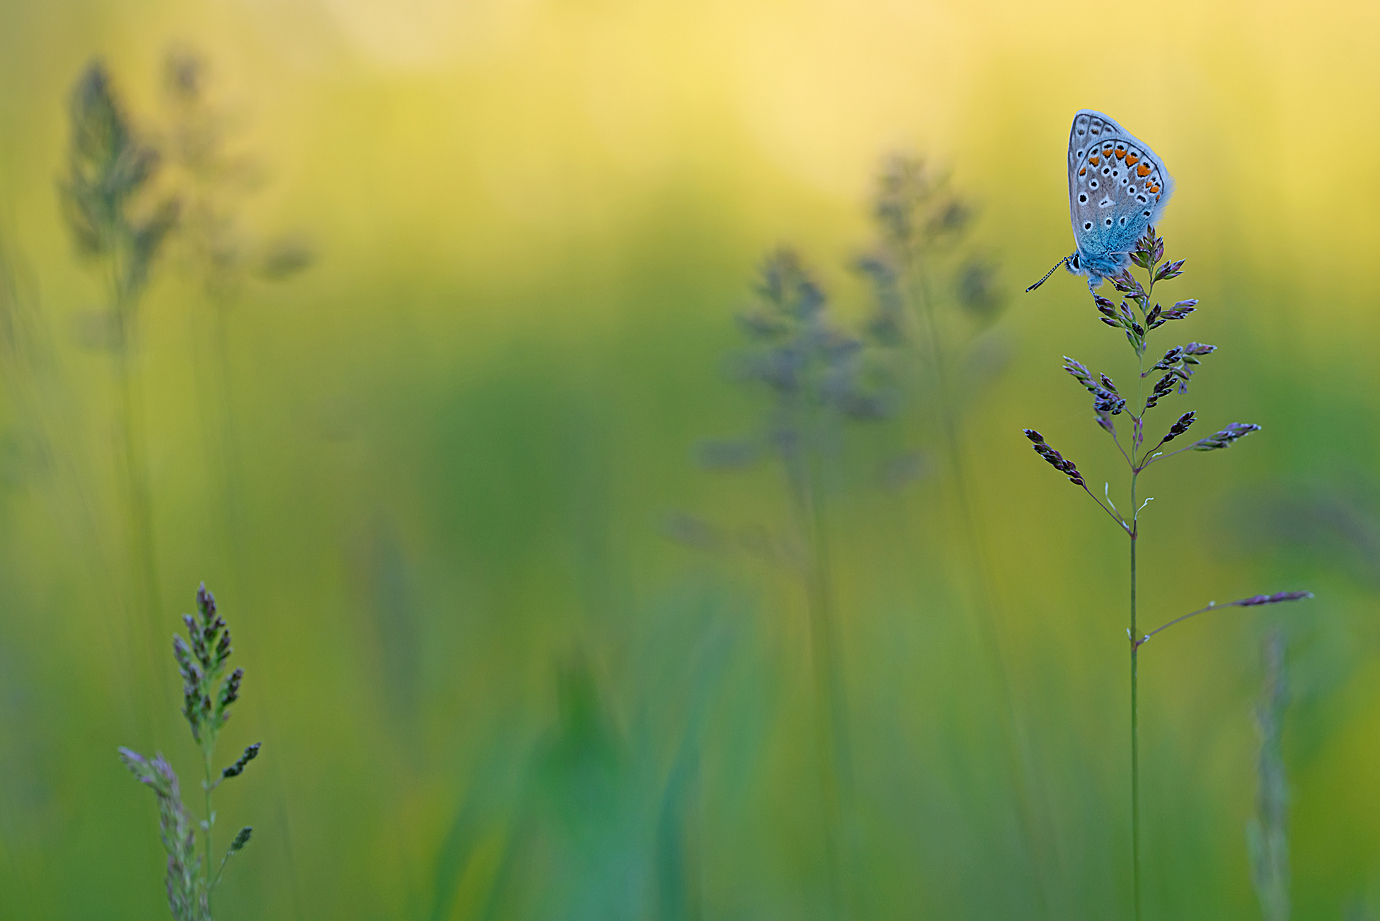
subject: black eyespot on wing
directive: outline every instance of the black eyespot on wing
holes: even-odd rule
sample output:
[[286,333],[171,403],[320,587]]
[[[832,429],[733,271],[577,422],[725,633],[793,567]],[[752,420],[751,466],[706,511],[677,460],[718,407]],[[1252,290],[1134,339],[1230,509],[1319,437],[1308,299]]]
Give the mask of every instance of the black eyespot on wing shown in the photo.
[[1113,222],[1111,218],[1107,218],[1105,222],[1106,226],[1112,226]]
[[1085,222],[1084,227],[1085,230],[1090,230],[1092,227],[1092,223],[1090,222]]
[[1143,212],[1144,216],[1148,218],[1151,216],[1151,211],[1147,210]]
[[1125,225],[1127,221],[1127,218],[1123,216],[1124,217],[1121,217],[1119,222],[1121,225]]
[[1095,178],[1089,181],[1089,185],[1091,189],[1096,190],[1098,187],[1098,182]]
[[1139,202],[1143,203],[1147,203],[1148,200],[1144,194],[1138,194],[1136,197]]
[[1079,198],[1079,203],[1086,203],[1087,199],[1086,193],[1080,193]]

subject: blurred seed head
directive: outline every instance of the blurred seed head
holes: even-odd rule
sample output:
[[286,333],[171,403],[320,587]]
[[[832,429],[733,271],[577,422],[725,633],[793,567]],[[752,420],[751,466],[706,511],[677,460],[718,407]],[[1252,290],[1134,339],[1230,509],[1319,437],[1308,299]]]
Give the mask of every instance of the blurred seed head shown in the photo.
[[171,912],[177,921],[196,921],[210,917],[205,889],[199,875],[202,860],[196,855],[195,840],[196,825],[182,803],[177,775],[160,752],[149,760],[126,748],[119,748],[119,758],[137,779],[152,789],[157,799],[160,823],[160,835],[167,857],[165,884]]
[[276,282],[286,280],[311,267],[317,259],[317,253],[310,239],[301,234],[290,234],[272,240],[266,247],[259,261],[258,274],[263,279]]
[[141,139],[115,92],[105,66],[97,60],[88,65],[73,90],[69,102],[69,148],[66,174],[59,184],[64,217],[79,252],[93,258],[117,259],[120,286],[126,294],[140,289],[157,254],[179,219],[179,202],[170,196],[147,206],[144,202],[160,164],[159,152]]
[[883,344],[898,344],[914,331],[913,322],[906,314],[919,305],[912,304],[917,279],[912,272],[921,268],[928,276],[926,297],[943,298],[983,326],[997,318],[1007,301],[998,278],[997,261],[981,253],[955,251],[967,238],[976,211],[972,204],[953,190],[947,173],[936,171],[922,157],[906,151],[890,155],[879,170],[872,210],[878,237],[872,250],[854,264],[874,288],[875,314],[869,328]]
[[994,260],[981,256],[972,256],[958,270],[956,282],[958,303],[968,314],[985,323],[995,319],[1004,308],[1006,301],[1005,293],[998,281],[999,268]]
[[200,101],[205,91],[206,75],[206,60],[191,48],[176,47],[169,50],[164,60],[163,79],[164,91],[171,97],[184,104],[193,105]]
[[919,451],[910,451],[887,460],[880,466],[879,477],[882,488],[890,492],[900,492],[916,481],[926,476],[931,468],[930,461],[924,453]]
[[736,439],[706,439],[696,445],[695,454],[700,465],[706,469],[715,470],[733,470],[745,468],[757,462],[761,457],[761,446],[758,439],[740,438]]
[[1253,432],[1261,430],[1261,426],[1257,424],[1233,423],[1224,429],[1193,444],[1192,449],[1199,451],[1208,451],[1221,449],[1229,446],[1241,438]]
[[178,253],[184,269],[199,277],[208,295],[222,308],[232,303],[248,278],[277,282],[289,279],[312,265],[317,257],[311,240],[301,234],[288,234],[263,242],[245,228],[239,216],[245,198],[263,186],[266,172],[259,161],[237,145],[239,120],[234,109],[218,101],[210,62],[203,54],[189,47],[174,47],[165,56],[163,78],[164,109],[160,133],[175,187],[184,205],[178,235]]
[[950,242],[965,230],[973,215],[972,208],[949,189],[948,175],[937,173],[919,156],[909,153],[897,153],[887,158],[879,175],[874,201],[874,215],[888,242],[894,247],[904,250]]
[[1314,597],[1313,592],[1303,591],[1292,591],[1288,592],[1280,592],[1268,595],[1258,595],[1236,602],[1241,606],[1257,606],[1292,601],[1310,599]]
[[666,515],[662,522],[661,533],[668,539],[695,549],[705,551],[717,551],[723,549],[727,543],[722,532],[718,527],[702,518],[682,511],[677,511]]
[[[853,419],[879,419],[891,413],[891,403],[885,391],[885,381],[868,375],[868,347],[863,340],[842,330],[832,322],[825,294],[795,251],[782,247],[768,256],[760,267],[756,304],[738,319],[754,348],[736,360],[733,370],[735,378],[765,383],[777,398],[768,441],[786,453],[797,447],[802,414],[817,404]],[[701,447],[701,458],[713,466],[728,466],[749,460],[755,450],[756,440],[711,442]]]

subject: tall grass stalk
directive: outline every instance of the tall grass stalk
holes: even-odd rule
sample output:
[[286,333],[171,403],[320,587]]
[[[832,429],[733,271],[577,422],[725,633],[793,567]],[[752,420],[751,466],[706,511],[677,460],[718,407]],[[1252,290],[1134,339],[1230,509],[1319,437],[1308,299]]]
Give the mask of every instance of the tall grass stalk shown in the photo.
[[852,917],[860,894],[853,883],[854,848],[852,827],[853,773],[844,672],[830,550],[828,500],[832,468],[844,420],[876,420],[887,415],[886,401],[874,385],[867,364],[870,343],[839,328],[832,318],[826,295],[794,251],[783,248],[769,255],[760,266],[756,304],[738,318],[753,347],[735,368],[738,378],[765,386],[772,398],[761,428],[740,441],[714,444],[704,450],[704,460],[712,466],[737,466],[767,454],[779,461],[790,501],[798,552],[790,559],[803,587],[810,649],[815,731],[822,797],[821,812],[829,894],[834,917]]
[[[786,468],[794,504],[796,520],[807,551],[804,575],[817,714],[817,723],[826,818],[826,853],[831,862],[830,877],[835,887],[834,898],[841,917],[850,917],[848,815],[851,807],[852,769],[845,694],[842,679],[830,557],[822,459],[816,451],[805,451],[786,458]],[[817,403],[813,408],[817,414],[821,408]]]
[[[213,766],[218,735],[232,713],[230,709],[238,699],[244,672],[239,667],[226,674],[226,663],[233,651],[229,627],[217,611],[216,601],[203,583],[196,594],[197,615],[183,614],[188,637],[174,636],[173,653],[183,681],[183,714],[202,754],[204,817],[196,822],[183,804],[178,776],[160,752],[151,760],[127,748],[119,748],[120,759],[136,778],[153,789],[158,801],[161,839],[167,855],[166,889],[174,921],[212,921],[212,896],[231,857],[241,851],[251,839],[252,827],[241,827],[218,864],[215,860],[213,836],[216,819],[212,795],[221,783],[241,775],[249,763],[257,757],[262,743],[249,744],[236,761],[217,772]],[[204,848],[201,855],[197,854],[196,831],[201,830]]]
[[[1154,497],[1140,498],[1139,476],[1152,465],[1187,451],[1205,452],[1223,449],[1260,428],[1257,424],[1236,423],[1173,451],[1160,450],[1187,432],[1197,419],[1194,411],[1183,412],[1160,440],[1145,448],[1145,423],[1147,412],[1175,393],[1186,396],[1190,382],[1203,357],[1215,351],[1216,346],[1193,342],[1171,348],[1147,370],[1145,358],[1149,333],[1169,322],[1186,319],[1197,308],[1197,299],[1181,300],[1166,308],[1152,302],[1155,285],[1183,275],[1183,260],[1163,261],[1164,242],[1151,227],[1129,255],[1129,263],[1143,270],[1148,283],[1143,286],[1128,266],[1110,279],[1122,298],[1118,304],[1093,292],[1095,306],[1103,323],[1123,332],[1137,359],[1136,401],[1130,405],[1107,374],[1095,375],[1075,359],[1064,357],[1064,369],[1091,394],[1095,421],[1110,437],[1128,467],[1130,504],[1125,515],[1116,507],[1107,488],[1101,498],[1090,489],[1076,465],[1047,444],[1043,436],[1033,428],[1024,431],[1037,453],[1096,502],[1129,538],[1130,614],[1127,635],[1129,643],[1131,859],[1134,919],[1141,920],[1143,897],[1141,880],[1138,662],[1140,648],[1156,634],[1180,622],[1223,607],[1251,607],[1313,597],[1311,593],[1296,591],[1254,596],[1219,605],[1214,603],[1176,618],[1144,634],[1140,633],[1137,610],[1139,515]],[[1129,418],[1129,445],[1123,445],[1115,418],[1123,414]],[[1152,375],[1160,375],[1146,396],[1144,383]]]
[[995,284],[996,266],[989,258],[963,248],[975,211],[971,204],[952,190],[949,179],[914,154],[899,153],[889,157],[879,174],[872,210],[879,238],[875,249],[856,263],[875,289],[877,311],[873,323],[904,349],[913,386],[930,397],[949,480],[957,503],[959,539],[971,573],[968,589],[980,642],[996,686],[1003,749],[1016,794],[1017,816],[1025,849],[1036,867],[1034,883],[1043,917],[1054,917],[1051,868],[1047,864],[1054,845],[1049,818],[1037,805],[1039,785],[1033,781],[1036,770],[1016,706],[1007,651],[998,622],[998,607],[992,593],[993,578],[969,484],[969,465],[963,443],[961,406],[954,392],[952,365],[958,356],[951,316],[941,315],[941,306],[957,307],[970,328],[981,329],[999,314],[1003,305]]
[[1257,761],[1256,815],[1248,823],[1246,833],[1253,885],[1260,903],[1263,921],[1288,921],[1290,914],[1290,868],[1288,838],[1288,814],[1289,794],[1282,749],[1282,724],[1289,700],[1288,678],[1285,657],[1286,646],[1282,629],[1274,628],[1268,632],[1261,645],[1263,672],[1261,694],[1255,709],[1255,720],[1260,736],[1260,748]]
[[69,102],[70,132],[67,173],[60,185],[63,213],[79,254],[99,267],[106,291],[106,343],[113,353],[122,474],[125,485],[129,549],[135,589],[131,609],[141,612],[148,642],[156,633],[156,612],[162,609],[144,424],[145,420],[140,369],[140,304],[153,265],[178,217],[177,198],[159,195],[153,185],[161,161],[157,151],[139,136],[116,94],[104,65],[93,61],[78,80]]
[[240,212],[244,202],[264,185],[264,170],[257,159],[243,149],[234,112],[221,100],[213,85],[211,64],[205,56],[190,48],[178,47],[167,52],[163,68],[163,148],[173,186],[182,205],[175,241],[176,260],[201,290],[205,303],[188,311],[197,348],[208,354],[192,364],[198,385],[208,469],[220,490],[228,558],[236,560],[242,512],[236,447],[239,443],[231,368],[230,322],[248,281],[255,280],[274,282],[290,279],[311,264],[315,256],[306,240],[296,233],[261,241],[245,227]]
[[[221,529],[214,536],[223,542],[224,573],[232,596],[243,600],[246,594],[242,553],[245,516],[238,449],[240,443],[232,372],[231,321],[250,281],[282,282],[295,276],[313,262],[314,252],[302,235],[288,234],[262,241],[246,228],[240,212],[245,201],[264,184],[264,168],[245,148],[237,129],[240,121],[217,89],[210,60],[193,48],[178,45],[168,50],[163,63],[161,141],[171,184],[182,205],[171,256],[202,292],[203,302],[190,297],[187,315],[197,359],[193,363],[208,478],[218,492]],[[305,916],[288,816],[288,802],[280,769],[268,768],[275,793],[287,879],[297,918]],[[261,711],[257,717],[271,733],[271,713]]]

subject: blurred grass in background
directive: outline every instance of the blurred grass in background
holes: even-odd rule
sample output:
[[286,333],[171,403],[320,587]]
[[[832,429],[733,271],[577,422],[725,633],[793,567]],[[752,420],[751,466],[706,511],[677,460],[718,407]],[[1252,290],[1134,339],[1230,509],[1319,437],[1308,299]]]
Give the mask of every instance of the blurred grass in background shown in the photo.
[[[136,120],[159,118],[163,60],[170,46],[200,49],[235,145],[262,164],[262,182],[235,200],[247,236],[303,233],[318,259],[281,285],[247,280],[224,315],[226,401],[210,386],[217,301],[183,261],[164,259],[142,306],[141,378],[166,636],[204,578],[232,619],[249,690],[225,747],[264,739],[267,756],[217,802],[224,823],[253,818],[255,838],[217,902],[223,918],[821,918],[828,911],[805,600],[798,579],[760,554],[699,551],[665,535],[684,515],[754,534],[788,527],[791,500],[768,465],[729,478],[697,467],[694,445],[750,426],[764,404],[723,376],[761,255],[787,241],[815,268],[846,324],[861,324],[872,296],[852,265],[873,239],[867,204],[885,154],[910,147],[952,167],[955,185],[981,205],[974,238],[1000,261],[1010,307],[972,354],[1007,357],[962,415],[967,472],[1017,724],[1023,777],[1013,777],[998,679],[984,647],[959,508],[931,402],[846,437],[831,498],[830,538],[853,767],[857,917],[1007,917],[1057,917],[1118,917],[1129,903],[1122,545],[1029,451],[1018,430],[1034,420],[1095,481],[1115,458],[1075,405],[1058,361],[1066,352],[1114,374],[1122,349],[1066,275],[1027,298],[1015,294],[1069,249],[1063,151],[1073,110],[1103,108],[1157,149],[1179,184],[1162,229],[1204,303],[1184,334],[1222,347],[1192,399],[1204,426],[1255,420],[1266,430],[1236,450],[1154,469],[1143,549],[1145,619],[1155,623],[1212,600],[1305,585],[1319,596],[1308,608],[1222,613],[1157,638],[1142,661],[1142,785],[1148,917],[1256,917],[1245,829],[1255,807],[1260,638],[1277,622],[1287,639],[1291,704],[1283,723],[1295,916],[1332,919],[1380,912],[1380,799],[1376,792],[1380,531],[1373,260],[1380,178],[1364,166],[1380,92],[1374,5],[1178,4],[1097,14],[1075,4],[439,2],[18,3],[0,11],[0,918],[159,917],[165,912],[151,805],[114,758],[117,744],[187,760],[164,649],[136,650],[110,359],[88,335],[103,290],[75,257],[58,206],[69,90],[92,56],[103,57]],[[878,471],[902,444],[925,452],[920,479],[889,489]]]

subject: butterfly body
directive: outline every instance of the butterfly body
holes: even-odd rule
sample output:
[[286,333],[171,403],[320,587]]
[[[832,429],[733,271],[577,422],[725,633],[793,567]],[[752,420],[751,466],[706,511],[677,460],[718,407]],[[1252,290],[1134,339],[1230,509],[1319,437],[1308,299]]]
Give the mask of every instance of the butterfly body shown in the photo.
[[1130,264],[1129,254],[1138,239],[1155,223],[1173,191],[1173,181],[1155,153],[1105,114],[1092,110],[1080,110],[1075,116],[1071,130],[1068,151],[1068,175],[1070,214],[1077,250],[1061,262],[1073,274],[1088,276],[1089,288],[1095,290],[1104,278],[1117,274]]

